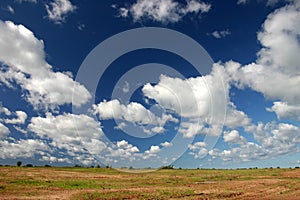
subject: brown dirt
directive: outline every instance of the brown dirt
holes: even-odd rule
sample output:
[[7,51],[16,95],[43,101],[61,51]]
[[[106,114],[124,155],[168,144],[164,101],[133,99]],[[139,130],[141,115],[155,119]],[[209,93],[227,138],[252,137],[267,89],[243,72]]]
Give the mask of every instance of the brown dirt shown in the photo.
[[[132,174],[109,170],[99,169],[101,170],[92,169],[80,170],[52,168],[30,168],[0,167],[0,199],[69,199],[153,199],[239,199],[299,199],[300,193],[300,170],[290,169],[292,170],[273,170],[278,174],[271,176],[267,170],[265,176],[262,171],[258,176],[254,175],[246,179],[240,171],[236,171],[238,175],[231,176],[226,174],[227,171],[210,170],[203,172],[199,170],[176,171],[168,170],[155,172],[148,174]],[[65,188],[59,185],[53,185],[49,184],[57,181],[90,181],[94,184],[100,183],[101,187],[97,188],[87,186],[82,188]],[[225,173],[224,178],[218,179],[212,179],[221,173]]]

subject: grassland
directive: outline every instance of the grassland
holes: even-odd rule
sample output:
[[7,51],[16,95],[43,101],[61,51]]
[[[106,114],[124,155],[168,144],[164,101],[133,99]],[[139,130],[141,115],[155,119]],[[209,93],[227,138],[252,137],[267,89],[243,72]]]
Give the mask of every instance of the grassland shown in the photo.
[[300,169],[254,169],[232,170],[160,170],[149,173],[126,173],[111,169],[91,168],[50,168],[36,167],[32,168],[20,167],[0,167],[0,199],[300,199]]

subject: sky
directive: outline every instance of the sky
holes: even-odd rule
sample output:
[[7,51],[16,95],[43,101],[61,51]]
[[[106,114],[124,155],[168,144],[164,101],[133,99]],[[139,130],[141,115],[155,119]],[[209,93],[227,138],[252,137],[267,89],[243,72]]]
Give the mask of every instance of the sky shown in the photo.
[[154,168],[169,165],[185,168],[295,167],[300,165],[300,63],[300,2],[296,0],[136,0],[127,1],[113,0],[102,1],[88,0],[1,0],[0,5],[0,165],[15,165],[17,161],[39,165],[67,166],[80,165],[85,166],[108,165],[116,167]]

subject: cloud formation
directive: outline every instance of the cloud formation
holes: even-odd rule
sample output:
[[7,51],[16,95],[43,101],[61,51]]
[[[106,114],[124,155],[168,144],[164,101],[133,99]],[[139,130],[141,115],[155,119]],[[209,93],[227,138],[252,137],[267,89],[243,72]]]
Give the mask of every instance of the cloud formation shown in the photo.
[[132,17],[135,22],[146,20],[151,20],[156,22],[167,23],[174,23],[179,21],[188,14],[192,14],[197,15],[201,13],[206,13],[211,9],[211,5],[197,0],[188,0],[186,5],[182,5],[182,4],[174,0],[137,0],[137,2],[133,4],[128,7],[123,7],[119,8],[120,16],[123,17]]
[[77,7],[72,4],[71,1],[67,0],[54,0],[48,4],[45,5],[48,16],[48,19],[52,21],[57,24],[61,24],[61,23],[65,22],[65,19],[69,13],[71,13],[75,11]]
[[216,30],[215,32],[214,30],[211,34],[212,36],[218,39],[224,38],[225,37],[232,34],[231,33],[229,30],[224,30],[220,31]]
[[[86,102],[92,97],[85,87],[74,81],[70,73],[62,72],[54,72],[51,65],[49,65],[45,59],[44,44],[42,40],[37,39],[31,31],[22,25],[17,25],[10,21],[4,22],[0,21],[0,63],[2,63],[0,70],[0,82],[4,83],[7,86],[12,88],[14,83],[16,83],[23,89],[25,99],[36,108],[54,109],[61,105],[73,103],[74,106],[80,106]],[[72,94],[75,97],[72,99]]]

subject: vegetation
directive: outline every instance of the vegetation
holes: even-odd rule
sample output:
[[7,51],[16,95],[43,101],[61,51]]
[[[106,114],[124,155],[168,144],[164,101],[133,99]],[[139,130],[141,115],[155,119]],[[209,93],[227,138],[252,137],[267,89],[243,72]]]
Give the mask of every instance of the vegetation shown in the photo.
[[12,167],[1,167],[0,174],[0,199],[71,199],[171,199],[259,199],[296,199],[300,194],[300,169],[281,169],[277,168],[257,169],[222,170],[202,169],[170,169],[174,166],[169,166],[163,169],[149,173],[127,173],[108,168],[97,168],[69,167],[65,168],[59,167],[35,167],[31,168],[25,167],[20,168]]
[[22,164],[22,162],[21,161],[17,161],[17,165],[19,168]]

